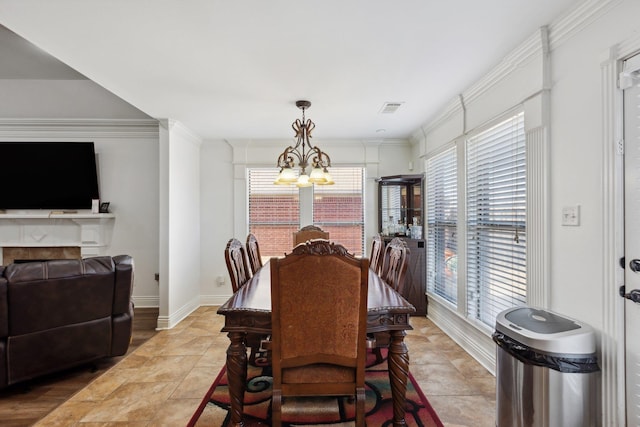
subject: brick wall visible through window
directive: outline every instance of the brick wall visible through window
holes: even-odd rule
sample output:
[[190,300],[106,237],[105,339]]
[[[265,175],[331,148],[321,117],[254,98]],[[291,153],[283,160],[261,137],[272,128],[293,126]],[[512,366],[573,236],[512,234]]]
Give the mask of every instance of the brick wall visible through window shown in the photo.
[[330,239],[345,246],[350,252],[358,256],[364,256],[364,196],[363,192],[364,182],[364,168],[350,167],[332,168],[331,173],[336,184],[329,186],[314,186],[313,223],[330,233]]
[[[272,256],[281,256],[292,249],[292,233],[305,224],[300,224],[300,200],[297,186],[273,185],[278,172],[276,168],[250,168],[248,172],[248,188],[249,232],[255,234],[259,242],[262,257],[266,259]],[[345,246],[350,252],[360,256],[364,254],[364,215],[363,194],[364,172],[362,168],[332,168],[331,172],[336,184],[329,186],[317,186],[313,188],[313,223],[330,233],[330,239]]]
[[249,232],[254,234],[258,240],[262,257],[281,256],[292,249],[292,233],[299,228],[300,214],[298,188],[294,186],[277,185],[273,183],[279,171],[275,168],[253,168],[248,170],[248,194]]

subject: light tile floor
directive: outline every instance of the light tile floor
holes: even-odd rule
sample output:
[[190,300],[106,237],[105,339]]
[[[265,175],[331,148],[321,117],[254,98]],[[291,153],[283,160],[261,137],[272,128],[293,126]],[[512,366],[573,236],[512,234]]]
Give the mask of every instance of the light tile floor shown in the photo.
[[[216,313],[217,307],[201,307],[172,329],[160,332],[40,421],[35,426],[60,426],[95,427],[126,426],[136,427],[185,426],[225,362],[228,339],[226,334],[217,332],[222,328],[224,318]],[[495,427],[495,378],[464,351],[429,320],[422,317],[411,317],[412,330],[407,333],[406,342],[410,352],[410,370],[446,427]]]

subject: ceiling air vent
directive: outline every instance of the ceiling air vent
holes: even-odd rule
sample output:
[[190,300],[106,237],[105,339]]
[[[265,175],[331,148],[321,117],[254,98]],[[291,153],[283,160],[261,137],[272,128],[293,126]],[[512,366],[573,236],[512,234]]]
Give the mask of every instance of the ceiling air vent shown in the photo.
[[398,109],[403,103],[401,102],[386,102],[380,111],[380,113],[385,114],[390,114],[395,113]]

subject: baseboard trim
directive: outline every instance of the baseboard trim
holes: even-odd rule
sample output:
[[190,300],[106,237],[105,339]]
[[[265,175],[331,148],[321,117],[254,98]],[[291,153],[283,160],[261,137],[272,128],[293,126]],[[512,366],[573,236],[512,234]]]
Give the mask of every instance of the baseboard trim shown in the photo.
[[466,351],[492,374],[495,375],[495,344],[492,339],[490,333],[475,326],[466,319],[439,302],[436,298],[429,298],[428,315],[427,317],[446,334]]
[[170,329],[177,325],[189,315],[200,307],[199,298],[196,298],[184,305],[179,309],[168,316],[158,315],[157,330],[161,330]]
[[231,296],[232,295],[205,295],[200,297],[200,304],[203,306],[220,306],[224,304]]
[[132,296],[132,300],[136,308],[159,308],[159,296]]

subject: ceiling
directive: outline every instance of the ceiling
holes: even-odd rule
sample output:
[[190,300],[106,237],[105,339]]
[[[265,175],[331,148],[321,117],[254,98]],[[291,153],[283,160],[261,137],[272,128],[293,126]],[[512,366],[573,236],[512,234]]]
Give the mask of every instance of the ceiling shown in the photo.
[[[540,27],[554,21],[585,0],[271,0],[140,0],[118,1],[96,0],[0,0],[0,24],[12,31],[0,30],[0,79],[70,79],[89,78],[152,117],[176,119],[204,139],[268,139],[293,137],[292,122],[301,115],[294,102],[302,98],[313,103],[305,115],[316,123],[315,139],[405,139],[440,111],[444,105],[475,82]],[[402,104],[394,114],[381,113],[387,102]]]

